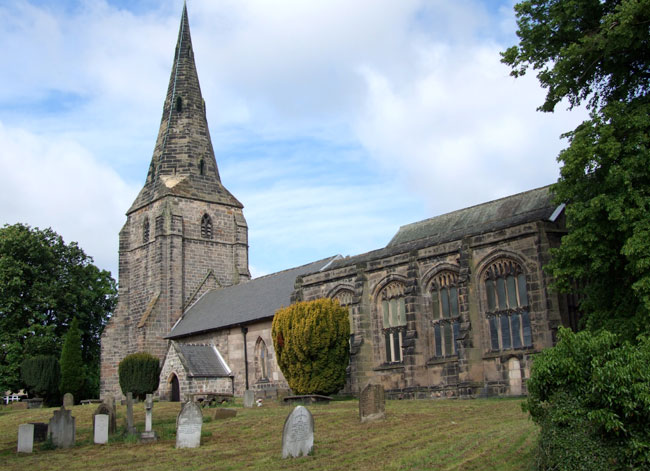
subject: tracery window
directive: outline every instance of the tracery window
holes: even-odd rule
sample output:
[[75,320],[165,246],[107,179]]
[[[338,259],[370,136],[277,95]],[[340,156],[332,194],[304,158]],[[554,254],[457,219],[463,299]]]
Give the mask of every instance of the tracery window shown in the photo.
[[201,221],[201,237],[205,239],[212,239],[212,221],[209,215],[205,214],[204,214]]
[[150,225],[149,220],[147,217],[144,221],[143,226],[143,233],[142,237],[143,243],[145,243],[149,241],[150,235]]
[[268,351],[264,340],[260,337],[257,341],[255,350],[256,354],[255,362],[256,368],[256,377],[258,381],[268,381],[269,374],[268,361]]
[[431,293],[432,317],[434,340],[434,357],[447,357],[457,354],[456,343],[459,337],[460,313],[459,304],[458,281],[458,275],[450,271],[445,271],[436,276],[431,284],[430,295]]
[[404,292],[404,284],[397,282],[392,282],[383,289],[380,294],[380,308],[383,325],[382,331],[384,336],[386,361],[388,363],[398,363],[403,361],[402,354],[402,347],[406,329],[405,299]]
[[504,259],[492,263],[485,272],[484,280],[487,302],[487,308],[486,315],[489,327],[490,339],[490,347],[492,351],[532,347],[532,335],[529,311],[529,302],[527,293],[526,276],[519,264],[511,260]]

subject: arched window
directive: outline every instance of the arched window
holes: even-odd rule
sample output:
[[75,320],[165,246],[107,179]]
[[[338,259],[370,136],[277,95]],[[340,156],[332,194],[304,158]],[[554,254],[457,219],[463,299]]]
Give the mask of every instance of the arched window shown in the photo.
[[269,372],[268,363],[268,351],[264,340],[260,337],[257,341],[255,351],[256,355],[255,357],[256,379],[259,381],[268,381]]
[[493,351],[532,347],[532,337],[526,281],[526,276],[519,264],[511,260],[503,259],[493,263],[485,270],[484,279],[487,307],[486,315],[489,327],[490,337],[490,347]]
[[143,243],[147,243],[149,241],[150,235],[150,226],[149,219],[147,218],[146,217],[143,223],[143,230],[142,237]]
[[403,361],[402,354],[402,349],[403,341],[406,329],[406,321],[404,287],[403,283],[397,282],[391,282],[381,291],[379,296],[381,317],[383,323],[382,330],[384,338],[386,361],[388,363],[397,363]]
[[338,289],[332,297],[332,299],[337,300],[342,307],[347,307],[348,311],[348,315],[350,328],[350,340],[351,344],[353,343],[356,330],[353,320],[351,304],[352,304],[354,294],[352,290],[344,288]]
[[212,221],[209,215],[205,214],[204,214],[201,221],[201,237],[205,239],[212,239]]
[[183,99],[179,96],[177,96],[176,99],[175,107],[177,112],[182,112],[183,105],[182,100]]
[[430,290],[432,307],[432,318],[434,338],[434,357],[447,357],[457,354],[456,347],[456,342],[459,336],[460,309],[459,308],[458,275],[450,271],[446,271],[437,275],[432,281]]

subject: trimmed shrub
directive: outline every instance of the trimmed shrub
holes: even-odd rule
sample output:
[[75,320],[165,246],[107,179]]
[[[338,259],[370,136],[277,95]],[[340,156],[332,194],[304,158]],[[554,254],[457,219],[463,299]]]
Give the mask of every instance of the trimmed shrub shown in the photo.
[[157,390],[159,382],[159,378],[161,367],[158,358],[146,352],[140,352],[126,356],[119,364],[118,370],[120,387],[125,396],[129,391],[136,397],[140,399],[145,399],[146,394],[152,393]]
[[586,331],[576,334],[567,329],[560,329],[558,345],[536,355],[531,371],[531,377],[527,384],[529,395],[524,407],[541,427],[537,458],[539,470],[609,470],[650,469],[650,397],[650,340],[642,337],[635,346],[627,342],[620,343],[614,334],[607,332],[593,333]]
[[49,405],[57,403],[60,396],[59,392],[60,372],[59,360],[55,356],[49,355],[40,355],[23,360],[21,367],[21,378],[28,391],[31,396],[37,396],[43,398],[45,402]]
[[65,337],[61,353],[60,362],[61,373],[60,390],[61,394],[72,393],[76,402],[80,401],[85,382],[85,369],[82,357],[82,341],[81,332],[78,327],[78,320],[74,318]]
[[346,369],[349,361],[349,318],[348,310],[332,299],[319,299],[314,301],[300,302],[278,310],[275,314],[272,325],[272,335],[278,364],[292,390],[297,394],[332,394],[340,390],[345,384]]

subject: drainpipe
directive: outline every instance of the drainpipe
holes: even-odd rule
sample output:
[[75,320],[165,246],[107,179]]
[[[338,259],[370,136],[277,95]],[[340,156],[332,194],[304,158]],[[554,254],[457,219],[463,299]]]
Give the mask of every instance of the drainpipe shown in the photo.
[[241,327],[242,335],[243,333],[244,348],[245,370],[245,374],[246,390],[249,390],[248,369],[247,348],[246,335],[248,331],[248,327]]

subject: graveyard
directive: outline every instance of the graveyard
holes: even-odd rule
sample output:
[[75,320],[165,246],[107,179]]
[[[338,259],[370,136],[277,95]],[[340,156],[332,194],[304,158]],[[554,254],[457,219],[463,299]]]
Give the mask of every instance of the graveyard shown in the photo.
[[33,443],[33,453],[17,453],[18,426],[35,422],[47,423],[60,408],[23,409],[16,404],[0,408],[0,470],[36,469],[40,471],[55,470],[94,470],[111,471],[137,469],[142,471],[201,470],[277,469],[356,470],[376,469],[385,470],[415,469],[458,470],[528,470],[538,429],[521,410],[521,399],[438,400],[434,401],[390,400],[385,401],[385,417],[361,422],[359,400],[351,399],[305,405],[313,419],[313,451],[306,456],[283,458],[283,432],[288,416],[295,411],[294,405],[283,405],[270,399],[263,402],[261,407],[244,408],[240,398],[225,406],[202,408],[203,424],[199,429],[200,443],[198,447],[178,447],[176,422],[183,403],[154,402],[151,408],[151,426],[157,440],[144,443],[139,440],[147,425],[146,412],[149,406],[145,400],[133,404],[133,424],[137,434],[125,435],[127,411],[126,405],[116,404],[117,432],[108,436],[107,444],[94,444],[93,417],[98,404],[76,405],[67,409],[75,420],[75,444],[68,448],[54,448],[50,442]]

